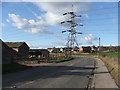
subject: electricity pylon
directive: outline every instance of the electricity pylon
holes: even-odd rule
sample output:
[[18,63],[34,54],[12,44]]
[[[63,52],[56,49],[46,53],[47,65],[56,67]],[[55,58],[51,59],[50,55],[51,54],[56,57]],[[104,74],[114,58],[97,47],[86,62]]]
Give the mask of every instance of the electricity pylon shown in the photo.
[[81,24],[80,22],[79,24],[75,22],[75,18],[77,17],[81,17],[81,15],[78,16],[78,14],[77,16],[73,10],[73,4],[72,6],[72,11],[71,12],[67,12],[62,15],[70,15],[70,20],[62,21],[61,24],[68,23],[70,24],[69,30],[65,30],[61,32],[63,33],[68,32],[69,34],[68,35],[68,39],[66,45],[68,48],[67,52],[68,50],[69,53],[73,52],[71,51],[74,50],[75,44],[78,48],[77,38],[76,40],[76,34],[82,34],[82,32],[77,32],[75,28],[78,26],[83,26],[82,22]]

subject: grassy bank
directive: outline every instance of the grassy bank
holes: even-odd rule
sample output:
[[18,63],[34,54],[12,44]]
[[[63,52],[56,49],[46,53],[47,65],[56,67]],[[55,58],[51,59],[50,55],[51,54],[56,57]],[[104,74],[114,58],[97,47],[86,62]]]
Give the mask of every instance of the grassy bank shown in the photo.
[[52,60],[47,60],[44,62],[56,63],[67,61],[74,59],[72,58],[60,58],[62,59]]
[[16,72],[22,70],[32,68],[29,66],[21,65],[17,63],[11,63],[13,64],[8,64],[2,65],[2,72],[3,74],[7,73]]
[[120,59],[120,52],[102,52],[100,53],[74,53],[71,55],[75,55],[86,56],[95,55],[104,56],[115,57],[119,57]]

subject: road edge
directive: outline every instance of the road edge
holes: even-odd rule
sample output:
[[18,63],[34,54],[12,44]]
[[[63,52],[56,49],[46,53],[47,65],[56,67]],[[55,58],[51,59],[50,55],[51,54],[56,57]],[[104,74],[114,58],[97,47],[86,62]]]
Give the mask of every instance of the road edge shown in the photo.
[[[91,87],[92,89],[95,89],[95,88],[115,88],[118,89],[118,87],[117,84],[115,83],[115,80],[113,79],[106,66],[105,66],[105,63],[102,60],[98,58],[95,58],[96,66],[95,67],[92,83]],[[110,84],[102,84],[102,85],[99,85],[99,83],[96,83],[96,80],[101,77],[103,77],[103,78],[105,77],[109,79],[108,81],[111,81],[111,83],[113,87],[110,87]],[[103,73],[104,71],[103,69],[102,72],[100,72],[100,69],[104,67],[106,69],[105,71],[107,71],[108,72],[107,75]],[[102,80],[98,82],[104,83],[104,80],[103,81]],[[104,74],[104,77],[103,77],[103,75],[100,75],[101,73]],[[101,65],[98,64],[101,63]],[[109,75],[109,77],[107,75]],[[110,83],[110,82],[108,82],[108,83]],[[98,68],[97,68],[98,67]],[[102,78],[101,78],[102,79]],[[106,81],[107,82],[107,81]]]

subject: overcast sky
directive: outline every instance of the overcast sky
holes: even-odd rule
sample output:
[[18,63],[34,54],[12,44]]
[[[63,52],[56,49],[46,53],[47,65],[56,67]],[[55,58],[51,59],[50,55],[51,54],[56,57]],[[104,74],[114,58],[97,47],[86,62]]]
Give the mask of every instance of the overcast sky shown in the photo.
[[77,40],[80,46],[89,46],[93,45],[97,46],[98,44],[98,39],[100,36],[101,40],[101,45],[118,45],[118,3],[116,2],[81,2],[71,2],[73,3],[67,2],[43,2],[45,3],[37,2],[3,2],[2,5],[2,40],[6,42],[20,42],[24,41],[25,42],[32,48],[41,48],[60,47],[64,47],[67,40],[68,33],[61,33],[62,29],[63,30],[69,29],[69,25],[61,25],[60,22],[69,19],[69,17],[61,15],[64,13],[72,10],[72,4],[74,5],[73,9],[77,15],[82,15],[82,17],[80,18],[76,18],[76,22],[79,23],[83,23],[84,25],[83,27],[79,27],[75,29],[78,31],[83,33],[85,33],[81,35],[77,35]]

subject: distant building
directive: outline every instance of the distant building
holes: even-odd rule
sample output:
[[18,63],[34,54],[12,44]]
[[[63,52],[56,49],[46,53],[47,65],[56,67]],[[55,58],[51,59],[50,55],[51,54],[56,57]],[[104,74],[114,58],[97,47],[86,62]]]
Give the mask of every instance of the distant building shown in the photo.
[[61,53],[60,48],[53,48],[52,54],[53,53],[60,53],[60,51]]
[[57,48],[53,47],[55,48],[48,48],[47,50],[51,53],[60,53],[61,52],[61,48]]
[[1,47],[0,49],[2,49],[1,51],[3,52],[1,52],[2,58],[2,64],[9,64],[15,62],[15,60],[20,59],[20,55],[14,50],[6,45],[1,39],[0,42],[2,46],[2,48]]
[[60,48],[60,52],[64,52],[65,51],[64,48]]
[[69,47],[66,47],[62,48],[48,48],[48,51],[51,53],[59,53],[70,52],[70,51],[74,53],[75,53],[79,52],[79,48],[77,47],[73,48]]
[[24,42],[5,42],[6,45],[14,50],[20,54],[22,58],[28,58],[29,52],[29,46]]
[[48,48],[47,50],[51,53],[52,53],[53,49],[54,48]]
[[74,47],[76,48],[73,48],[72,52],[73,50],[73,53],[78,53],[79,52],[79,48],[78,47]]
[[93,53],[98,51],[98,48],[94,46],[91,46],[91,52]]
[[91,52],[91,47],[89,46],[83,46],[79,48],[80,52],[89,53]]
[[100,52],[118,52],[118,50],[119,46],[102,46],[98,47]]
[[64,50],[64,52],[68,52],[77,53],[79,52],[79,48],[77,47],[72,47],[74,48],[68,47],[63,48]]
[[30,49],[29,52],[29,56],[31,57],[44,58],[48,58],[49,56],[49,51],[46,49]]

